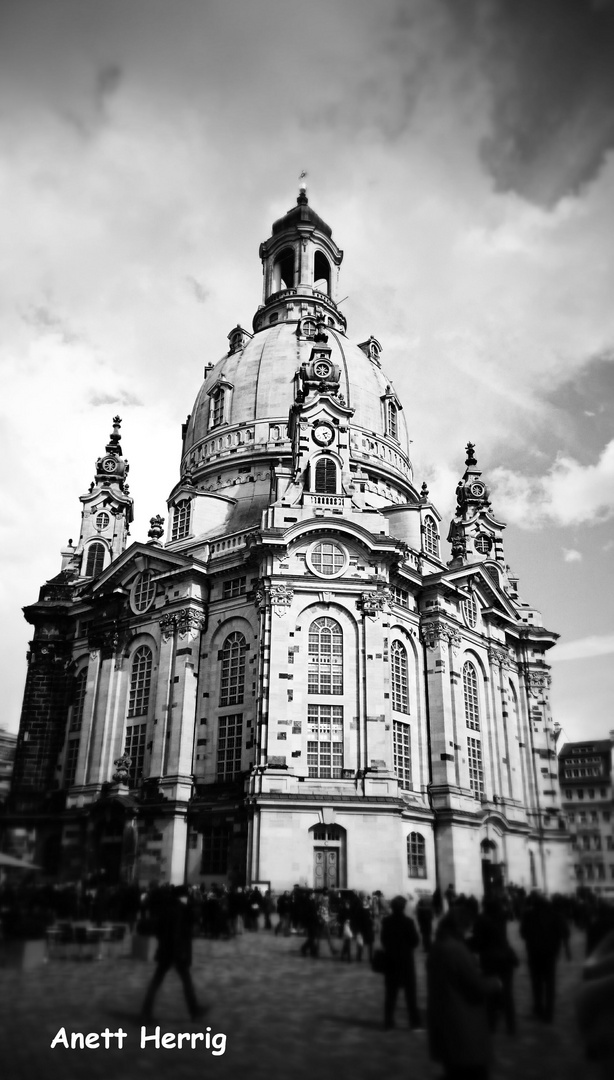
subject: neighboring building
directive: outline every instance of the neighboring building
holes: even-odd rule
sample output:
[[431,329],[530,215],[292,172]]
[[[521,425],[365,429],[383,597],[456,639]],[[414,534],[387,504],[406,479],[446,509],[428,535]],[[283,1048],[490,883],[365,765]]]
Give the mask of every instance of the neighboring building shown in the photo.
[[9,792],[15,757],[17,740],[17,735],[4,729],[0,728],[0,805],[5,803]]
[[614,897],[614,730],[608,739],[565,743],[559,754],[559,775],[562,803],[572,841],[573,880],[577,886],[589,886],[594,892],[610,898]]
[[539,614],[521,601],[504,555],[503,534],[470,444],[450,532],[452,558],[446,563],[438,513],[425,486],[414,486],[404,409],[382,367],[381,346],[375,337],[353,346],[336,300],[342,253],[301,190],[296,206],[273,225],[271,237],[260,246],[265,289],[250,332],[235,326],[223,359],[209,365],[183,433],[180,479],[170,495],[166,543],[160,518],[152,518],[149,543],[126,544],[132,513],[118,417],[83,504],[80,537],[62,553],[62,568],[24,613],[34,628],[11,802],[11,824],[29,828],[36,841],[37,861],[64,879],[103,869],[108,879],[268,882],[278,890],[298,883],[395,892],[449,886],[470,894],[504,882],[567,889],[568,841],[561,818],[546,655],[558,636],[543,628]]

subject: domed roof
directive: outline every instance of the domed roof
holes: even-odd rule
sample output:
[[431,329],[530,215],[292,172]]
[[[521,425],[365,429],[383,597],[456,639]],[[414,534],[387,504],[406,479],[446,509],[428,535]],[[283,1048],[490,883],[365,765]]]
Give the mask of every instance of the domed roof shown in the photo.
[[[296,375],[301,365],[308,363],[315,344],[313,340],[297,336],[297,322],[280,322],[255,334],[242,349],[228,354],[209,372],[198,394],[185,431],[183,461],[183,471],[191,470],[196,481],[209,460],[208,444],[223,437],[213,467],[217,469],[226,447],[232,450],[232,433],[246,431],[253,451],[276,452],[278,457],[284,448],[271,446],[271,442],[288,440],[286,428],[290,411],[296,400]],[[345,338],[340,332],[327,327],[327,346],[331,349],[330,361],[339,367],[341,373],[339,391],[353,415],[350,420],[350,456],[363,464],[367,458],[375,458],[380,466],[385,460],[388,472],[395,473],[405,488],[411,481],[406,422],[390,383],[379,365],[379,360]],[[211,427],[212,396],[217,388],[225,388],[229,398],[228,412],[221,427]],[[386,432],[386,401],[395,401],[397,425],[396,439]],[[280,429],[277,439],[271,439],[270,425],[278,425]]]
[[306,192],[303,188],[297,198],[297,204],[282,217],[275,221],[272,227],[272,235],[275,236],[290,229],[300,223],[308,223],[312,225],[325,235],[332,237],[332,229],[312,208],[308,203]]

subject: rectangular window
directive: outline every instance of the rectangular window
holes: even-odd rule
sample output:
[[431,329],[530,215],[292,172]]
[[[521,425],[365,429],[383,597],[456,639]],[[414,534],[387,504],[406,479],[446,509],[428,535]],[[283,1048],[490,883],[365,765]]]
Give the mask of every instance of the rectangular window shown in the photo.
[[308,733],[307,754],[308,776],[320,778],[341,778],[343,774],[343,707],[330,705],[308,705]]
[[64,774],[64,786],[69,787],[73,785],[75,781],[80,741],[79,738],[70,738],[68,742],[65,761]]
[[245,595],[246,591],[246,576],[231,579],[223,583],[223,599],[227,599]]
[[412,789],[411,756],[411,740],[410,742],[411,731],[410,726],[395,720],[393,724],[394,744],[393,742],[394,762],[394,770],[399,780],[401,788]]
[[469,736],[468,744],[469,784],[477,799],[484,795],[484,787],[481,744],[479,740]]
[[227,824],[208,825],[203,828],[203,840],[201,870],[201,874],[215,874],[226,875],[228,868],[228,859],[230,843],[230,831]]
[[131,763],[129,773],[129,784],[132,788],[142,779],[143,774],[146,740],[147,724],[134,724],[127,727],[126,733],[124,754],[131,759]]
[[241,772],[242,738],[242,714],[233,714],[218,717],[217,777],[218,782],[237,779]]
[[406,608],[409,608],[409,591],[394,585],[390,587],[391,597],[392,601],[397,604]]

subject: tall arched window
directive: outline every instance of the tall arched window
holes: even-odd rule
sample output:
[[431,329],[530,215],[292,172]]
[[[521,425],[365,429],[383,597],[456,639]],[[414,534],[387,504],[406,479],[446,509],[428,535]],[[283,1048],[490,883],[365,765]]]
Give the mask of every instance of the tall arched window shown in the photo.
[[466,661],[463,666],[462,675],[465,715],[467,726],[474,730],[480,730],[479,709],[478,684],[478,678],[475,666],[470,661]]
[[398,419],[397,406],[392,400],[388,400],[387,405],[387,434],[396,439],[398,438]]
[[171,536],[171,540],[179,540],[184,538],[189,534],[191,513],[191,503],[189,499],[181,499],[175,506],[173,512],[173,520]]
[[393,640],[391,647],[391,674],[392,696],[392,708],[397,711],[409,714],[408,675],[408,663],[407,650],[400,640]]
[[439,555],[439,539],[436,521],[430,516],[426,516],[424,523],[424,549],[426,553],[437,558]]
[[314,260],[314,288],[322,293],[330,294],[330,265],[326,257],[319,251],[317,251]]
[[309,631],[308,660],[308,694],[343,694],[343,636],[341,626],[335,621],[326,617],[315,620],[311,625]]
[[424,878],[427,876],[426,865],[425,840],[421,834],[412,831],[407,838],[407,852],[408,876],[415,878]]
[[332,458],[318,458],[315,468],[315,482],[314,489],[316,493],[332,494],[336,494],[337,486],[337,470],[335,462]]
[[282,251],[275,261],[273,269],[272,288],[272,294],[282,290],[294,287],[294,276],[295,256],[293,248],[287,248]]
[[153,659],[151,649],[146,646],[141,646],[135,651],[132,662],[128,711],[128,718],[145,715],[148,709],[151,684],[152,665]]
[[243,703],[244,699],[245,677],[245,655],[247,647],[245,636],[239,632],[233,632],[225,640],[219,655],[221,662],[220,707],[224,707]]
[[97,542],[89,545],[87,552],[87,556],[85,576],[90,577],[96,577],[102,572],[104,564],[105,550],[104,544]]
[[87,679],[87,668],[82,668],[75,678],[73,686],[73,700],[70,724],[70,732],[80,732],[82,727]]

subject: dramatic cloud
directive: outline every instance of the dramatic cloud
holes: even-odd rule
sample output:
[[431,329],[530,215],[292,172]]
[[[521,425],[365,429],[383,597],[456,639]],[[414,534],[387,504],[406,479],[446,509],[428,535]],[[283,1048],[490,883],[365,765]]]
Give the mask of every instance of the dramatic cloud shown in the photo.
[[549,656],[550,663],[558,664],[572,660],[584,660],[607,655],[614,653],[614,633],[606,635],[594,635],[559,645]]

